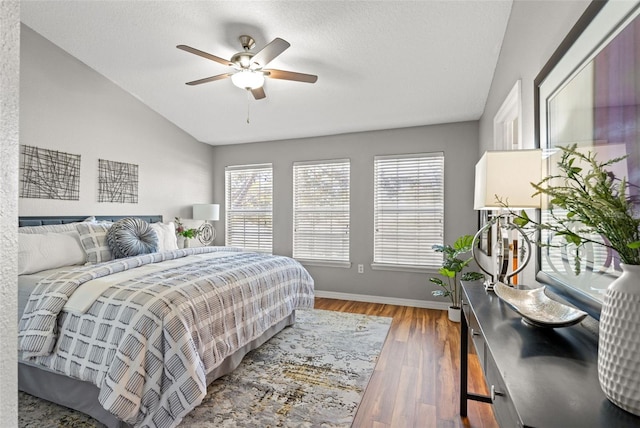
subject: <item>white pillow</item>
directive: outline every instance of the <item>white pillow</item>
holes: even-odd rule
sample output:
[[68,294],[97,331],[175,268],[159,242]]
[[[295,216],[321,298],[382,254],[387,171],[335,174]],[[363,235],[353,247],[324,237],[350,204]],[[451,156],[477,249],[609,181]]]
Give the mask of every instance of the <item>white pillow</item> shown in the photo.
[[80,223],[76,225],[80,236],[80,242],[86,254],[87,264],[95,264],[107,261],[112,260],[113,256],[107,242],[107,233],[112,224],[113,223]]
[[163,223],[157,222],[150,224],[151,229],[155,231],[158,236],[158,252],[178,249],[177,241],[177,237],[175,231],[175,222]]
[[77,231],[70,231],[61,233],[53,233],[37,234],[33,233],[19,234],[18,241],[19,246],[18,261],[18,274],[29,274],[45,270],[66,266],[83,264],[86,260],[86,254],[80,243],[80,236]]

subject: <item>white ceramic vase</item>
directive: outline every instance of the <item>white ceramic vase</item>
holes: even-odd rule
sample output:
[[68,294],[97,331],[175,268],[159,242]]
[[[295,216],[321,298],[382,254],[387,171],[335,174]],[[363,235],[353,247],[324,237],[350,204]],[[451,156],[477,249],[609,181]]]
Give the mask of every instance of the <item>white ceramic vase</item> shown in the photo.
[[640,415],[640,265],[628,265],[622,264],[623,274],[611,283],[606,292],[600,319],[599,336],[598,373],[600,384],[607,398],[621,408],[636,415]]
[[455,322],[460,322],[461,320],[461,310],[462,309],[451,306],[449,306],[448,309],[448,317],[450,321]]

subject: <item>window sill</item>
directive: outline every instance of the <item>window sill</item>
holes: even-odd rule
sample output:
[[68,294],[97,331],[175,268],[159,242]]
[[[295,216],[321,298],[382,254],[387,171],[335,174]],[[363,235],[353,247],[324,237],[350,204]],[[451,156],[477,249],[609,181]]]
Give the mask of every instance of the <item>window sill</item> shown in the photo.
[[327,267],[344,268],[348,269],[352,267],[352,263],[347,261],[333,261],[317,260],[299,259],[295,259],[303,265],[314,266]]
[[386,264],[388,263],[371,263],[371,270],[399,271],[403,272],[422,273],[437,273],[439,268],[433,267],[429,267],[414,265]]

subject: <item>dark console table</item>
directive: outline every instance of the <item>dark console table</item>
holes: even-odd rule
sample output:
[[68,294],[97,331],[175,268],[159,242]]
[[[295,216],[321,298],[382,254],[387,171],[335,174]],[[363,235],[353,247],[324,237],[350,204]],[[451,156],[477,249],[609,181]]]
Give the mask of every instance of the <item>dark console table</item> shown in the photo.
[[[640,427],[640,418],[618,408],[605,397],[599,385],[597,373],[597,336],[579,324],[571,327],[555,329],[545,329],[528,326],[521,321],[521,317],[512,310],[492,292],[488,292],[478,283],[463,284],[463,314],[461,322],[460,416],[466,416],[468,399],[492,403],[495,416],[501,427],[573,428],[602,427],[611,428]],[[467,388],[469,336],[478,354],[491,395],[487,397],[469,393]]]

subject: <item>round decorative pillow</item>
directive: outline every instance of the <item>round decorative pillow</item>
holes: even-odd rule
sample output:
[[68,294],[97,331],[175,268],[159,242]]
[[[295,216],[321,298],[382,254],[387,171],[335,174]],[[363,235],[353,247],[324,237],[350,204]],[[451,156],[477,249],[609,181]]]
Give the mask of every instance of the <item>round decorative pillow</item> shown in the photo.
[[156,252],[158,251],[158,238],[156,233],[147,222],[138,218],[129,217],[120,220],[114,223],[109,230],[107,234],[107,243],[115,259],[116,258],[121,258]]

